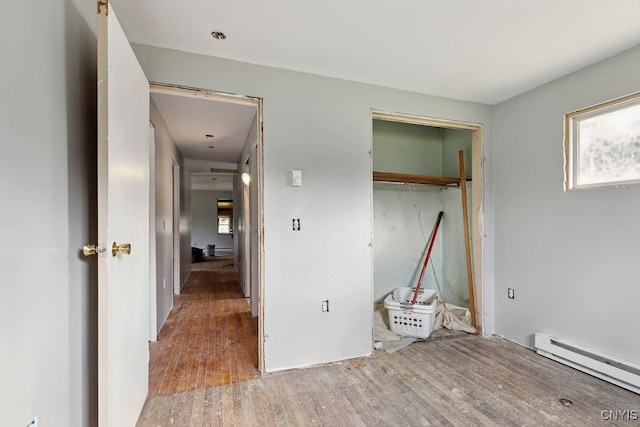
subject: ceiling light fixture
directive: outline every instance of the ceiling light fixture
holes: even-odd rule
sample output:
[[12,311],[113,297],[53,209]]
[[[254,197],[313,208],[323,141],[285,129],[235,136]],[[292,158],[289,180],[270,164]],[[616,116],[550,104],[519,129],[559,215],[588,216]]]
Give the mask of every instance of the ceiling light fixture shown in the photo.
[[215,39],[219,40],[223,40],[226,39],[226,35],[224,33],[216,31],[215,31],[211,33],[211,36]]

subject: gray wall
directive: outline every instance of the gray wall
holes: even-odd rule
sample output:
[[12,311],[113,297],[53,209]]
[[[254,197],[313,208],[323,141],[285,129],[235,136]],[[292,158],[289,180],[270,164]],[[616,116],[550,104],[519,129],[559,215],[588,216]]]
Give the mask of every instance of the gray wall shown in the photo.
[[[533,333],[541,331],[640,364],[640,270],[638,243],[640,239],[640,185],[563,192],[563,114],[640,90],[640,46],[608,59],[498,105],[494,108],[495,282],[496,333],[531,347]],[[507,300],[507,287],[515,288],[515,300]]]
[[[490,107],[334,79],[135,44],[134,49],[150,80],[260,97],[264,98],[264,288],[265,365],[269,371],[343,359],[372,353],[372,250],[369,245],[372,239],[371,131],[372,127],[371,109],[485,124],[485,143],[491,144]],[[287,176],[291,169],[303,170],[303,187],[289,187]],[[302,218],[302,231],[291,231],[291,218]],[[331,313],[322,313],[321,307],[324,299],[330,299]]]
[[458,129],[442,129],[442,139],[443,143],[442,158],[442,175],[449,177],[460,177],[459,151],[463,150],[464,154],[465,172],[465,176],[470,180],[472,172],[472,133],[470,130]]
[[[413,287],[417,285],[427,248],[427,241],[439,212],[443,209],[441,186],[423,185],[413,186],[413,196],[403,184],[374,183],[373,199],[374,247],[374,303],[382,303],[387,295],[397,287]],[[428,268],[425,272],[422,287],[428,289],[437,289],[436,279],[441,285],[443,281],[443,270],[442,229],[435,240]],[[419,214],[415,211],[414,202],[418,207]],[[424,231],[423,236],[421,226]]]
[[380,120],[373,120],[373,170],[383,172],[391,172],[437,176],[442,176],[442,129],[427,126]]
[[[421,287],[429,289],[439,289],[444,302],[469,308],[469,299],[465,252],[461,197],[461,189],[428,185],[413,185],[413,196],[403,184],[374,183],[373,190],[374,256],[374,303],[382,303],[385,297],[395,288],[401,286],[416,286],[419,278],[427,248],[427,241],[432,231],[439,212],[443,211],[444,215],[437,235]],[[471,204],[471,183],[469,183],[467,197],[469,212]]]
[[24,426],[38,413],[41,425],[78,427],[97,425],[97,266],[95,258],[84,258],[80,251],[83,245],[97,242],[96,206],[96,2],[54,0],[47,2],[9,2],[3,5],[0,21],[4,36],[0,40],[3,62],[0,72],[0,195],[4,208],[0,210],[0,309],[0,360],[0,424],[8,426]]
[[[444,187],[441,192],[442,209],[445,214],[443,218],[439,235],[442,240],[443,253],[442,278],[441,284],[444,302],[470,308],[465,245],[461,192],[460,188]],[[472,211],[472,182],[467,182],[467,207],[470,216]],[[469,225],[472,225],[472,218],[469,218]]]
[[[154,126],[156,138],[155,161],[156,166],[155,183],[156,212],[155,221],[156,245],[156,303],[157,333],[161,329],[173,306],[173,206],[172,202],[173,184],[173,158],[177,161],[181,172],[182,198],[184,198],[184,166],[182,157],[175,144],[158,109],[154,102],[150,99],[150,119]],[[181,250],[180,255],[183,266],[186,258],[186,273],[181,267],[181,275],[180,284],[183,284],[190,267],[191,252],[187,245],[187,250]],[[180,225],[182,228],[188,221],[186,214],[187,210],[182,209]]]
[[218,234],[217,225],[217,201],[219,198],[232,199],[234,193],[228,192],[197,190],[191,190],[191,246],[207,250],[207,245],[211,244],[216,246],[216,249],[234,249],[234,238],[230,235],[224,235]]

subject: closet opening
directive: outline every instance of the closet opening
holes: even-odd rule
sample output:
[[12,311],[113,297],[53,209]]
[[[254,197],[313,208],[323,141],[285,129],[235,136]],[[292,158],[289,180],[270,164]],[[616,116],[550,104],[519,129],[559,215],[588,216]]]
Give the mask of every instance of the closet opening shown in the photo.
[[[384,308],[384,299],[400,287],[415,288],[422,274],[421,290],[434,290],[446,306],[469,308],[468,320],[482,335],[484,322],[482,230],[482,125],[374,111],[372,115],[373,243],[373,281],[374,309]],[[432,236],[440,212],[444,212],[436,236]],[[426,267],[424,260],[433,237],[433,247]],[[466,191],[465,203],[463,207],[463,195]]]

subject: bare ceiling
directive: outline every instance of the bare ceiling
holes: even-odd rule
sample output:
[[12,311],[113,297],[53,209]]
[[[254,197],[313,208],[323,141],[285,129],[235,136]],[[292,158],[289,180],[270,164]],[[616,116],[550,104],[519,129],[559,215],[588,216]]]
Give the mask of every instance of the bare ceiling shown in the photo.
[[233,180],[234,176],[233,174],[211,173],[203,173],[195,172],[191,174],[191,189],[194,190],[221,191],[232,191],[233,187]]
[[198,98],[151,92],[152,98],[158,108],[173,139],[180,150],[184,158],[205,159],[230,163],[238,163],[241,152],[257,110],[255,106],[219,101],[206,98]]
[[[640,0],[420,0],[361,0],[339,1],[247,0],[243,1],[199,0],[166,1],[146,0],[110,0],[130,42],[186,51],[451,98],[493,105],[624,50],[640,44]],[[153,95],[176,142],[186,158],[214,158],[219,161],[237,161],[238,152],[253,117],[246,107],[231,104],[190,106],[198,100],[176,97],[166,99]],[[225,32],[227,40],[214,40],[211,31]],[[213,144],[203,136],[213,132]]]
[[[116,13],[130,41],[356,81],[481,103],[495,104],[640,43],[640,0],[419,0],[359,0],[341,1],[247,0],[243,1],[199,0],[168,1],[146,0],[112,0]],[[225,32],[227,39],[219,42],[211,37],[211,31]]]

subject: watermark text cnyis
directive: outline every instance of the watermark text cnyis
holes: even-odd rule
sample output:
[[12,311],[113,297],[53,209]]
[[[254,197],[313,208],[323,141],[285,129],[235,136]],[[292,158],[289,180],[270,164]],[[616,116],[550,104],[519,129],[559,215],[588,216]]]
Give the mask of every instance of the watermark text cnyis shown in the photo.
[[624,410],[618,409],[611,409],[607,410],[602,410],[600,414],[602,419],[606,421],[636,421],[640,420],[640,410],[634,409],[628,409]]

